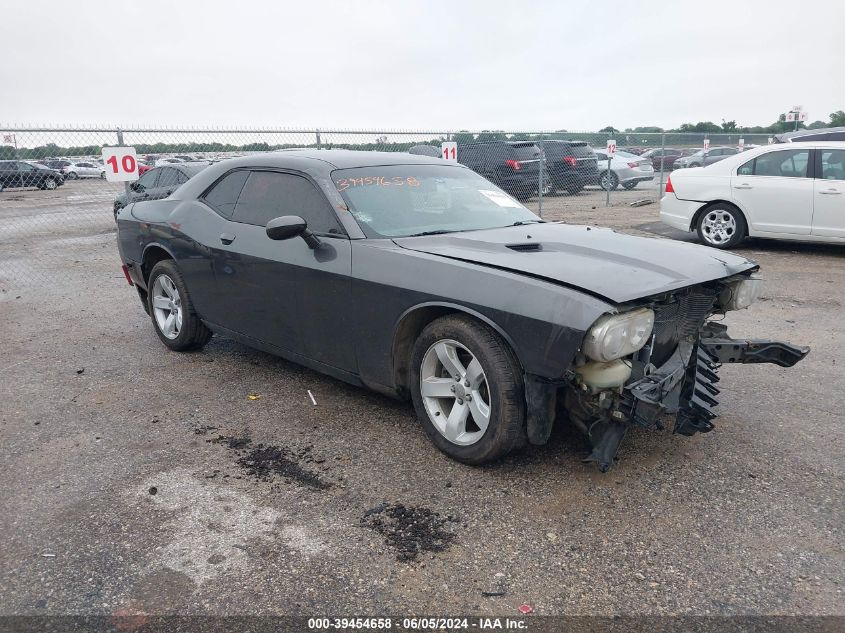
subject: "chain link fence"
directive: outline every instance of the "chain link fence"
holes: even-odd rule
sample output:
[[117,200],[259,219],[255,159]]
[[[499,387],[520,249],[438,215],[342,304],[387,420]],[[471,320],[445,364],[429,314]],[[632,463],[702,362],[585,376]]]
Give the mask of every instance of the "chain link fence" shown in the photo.
[[[112,234],[115,230],[114,209],[132,195],[121,183],[108,183],[100,156],[103,146],[129,145],[135,147],[144,172],[147,198],[169,191],[184,177],[167,168],[187,163],[197,167],[233,157],[298,148],[406,152],[440,155],[443,141],[457,142],[457,159],[516,196],[545,218],[565,219],[564,206],[622,205],[637,197],[658,200],[673,168],[713,162],[723,155],[772,141],[767,135],[595,132],[343,130],[203,129],[140,129],[8,127],[0,131],[0,291],[56,279],[57,266],[76,263],[78,256],[112,258],[118,264]],[[608,140],[615,139],[618,153],[608,163],[606,148]],[[101,251],[92,256],[92,246],[99,245]],[[701,153],[707,139],[710,152]]]

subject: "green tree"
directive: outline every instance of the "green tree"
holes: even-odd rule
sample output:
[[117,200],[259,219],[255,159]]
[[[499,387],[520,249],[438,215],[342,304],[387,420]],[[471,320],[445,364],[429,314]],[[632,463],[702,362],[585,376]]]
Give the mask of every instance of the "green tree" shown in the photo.
[[599,130],[600,133],[607,133],[616,134],[620,132],[621,131],[612,126],[606,126],[606,127]]
[[723,121],[722,126],[722,130],[726,132],[735,132],[739,129],[735,120],[730,121]]
[[0,145],[0,160],[7,160],[16,158],[15,153],[15,147],[8,145]]
[[838,127],[845,126],[845,111],[840,110],[830,114],[830,127]]

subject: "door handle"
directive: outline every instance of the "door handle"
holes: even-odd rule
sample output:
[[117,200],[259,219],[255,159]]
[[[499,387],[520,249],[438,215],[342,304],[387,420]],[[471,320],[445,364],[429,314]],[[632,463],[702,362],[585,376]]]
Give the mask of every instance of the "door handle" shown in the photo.
[[819,193],[822,194],[832,195],[835,194],[841,194],[842,192],[836,189],[828,189],[826,190],[820,190]]
[[735,185],[734,188],[737,189],[752,189],[753,187],[747,183],[743,183],[740,185]]
[[234,234],[224,233],[220,235],[220,237],[221,242],[225,245],[229,245],[234,241],[236,237]]

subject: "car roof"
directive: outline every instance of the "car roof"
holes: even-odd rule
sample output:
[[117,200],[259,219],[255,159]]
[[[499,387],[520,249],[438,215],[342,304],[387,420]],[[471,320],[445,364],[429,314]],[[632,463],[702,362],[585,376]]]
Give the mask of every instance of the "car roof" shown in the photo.
[[838,133],[845,132],[845,126],[840,127],[834,127],[810,129],[806,129],[788,132],[776,135],[775,138],[781,142],[787,142],[799,138],[809,136],[822,135],[830,133]]
[[512,146],[536,145],[538,142],[527,140],[520,141],[512,140],[492,140],[490,141],[479,141],[459,144],[459,147],[478,146],[498,144],[506,144]]
[[316,163],[321,163],[336,169],[376,166],[418,164],[449,165],[462,166],[447,162],[440,158],[402,152],[359,151],[338,149],[330,150],[305,149],[283,152],[270,152],[229,159],[223,161],[228,169],[241,166],[291,168],[312,166]]

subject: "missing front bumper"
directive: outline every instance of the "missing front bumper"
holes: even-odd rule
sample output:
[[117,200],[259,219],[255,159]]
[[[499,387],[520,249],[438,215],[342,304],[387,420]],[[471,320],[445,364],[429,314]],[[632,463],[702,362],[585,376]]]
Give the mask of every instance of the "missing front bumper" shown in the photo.
[[657,369],[649,365],[646,358],[635,362],[639,370],[618,395],[612,396],[613,406],[607,407],[607,394],[592,394],[574,389],[567,390],[567,408],[573,421],[586,433],[593,449],[587,460],[595,462],[603,472],[609,469],[629,424],[652,428],[663,428],[662,421],[667,414],[675,414],[673,432],[687,436],[713,430],[720,390],[716,385],[719,381],[718,370],[723,363],[770,363],[789,368],[804,358],[811,350],[778,341],[733,339],[728,336],[726,326],[716,323],[707,323],[701,330],[699,339],[682,340],[667,361]]

